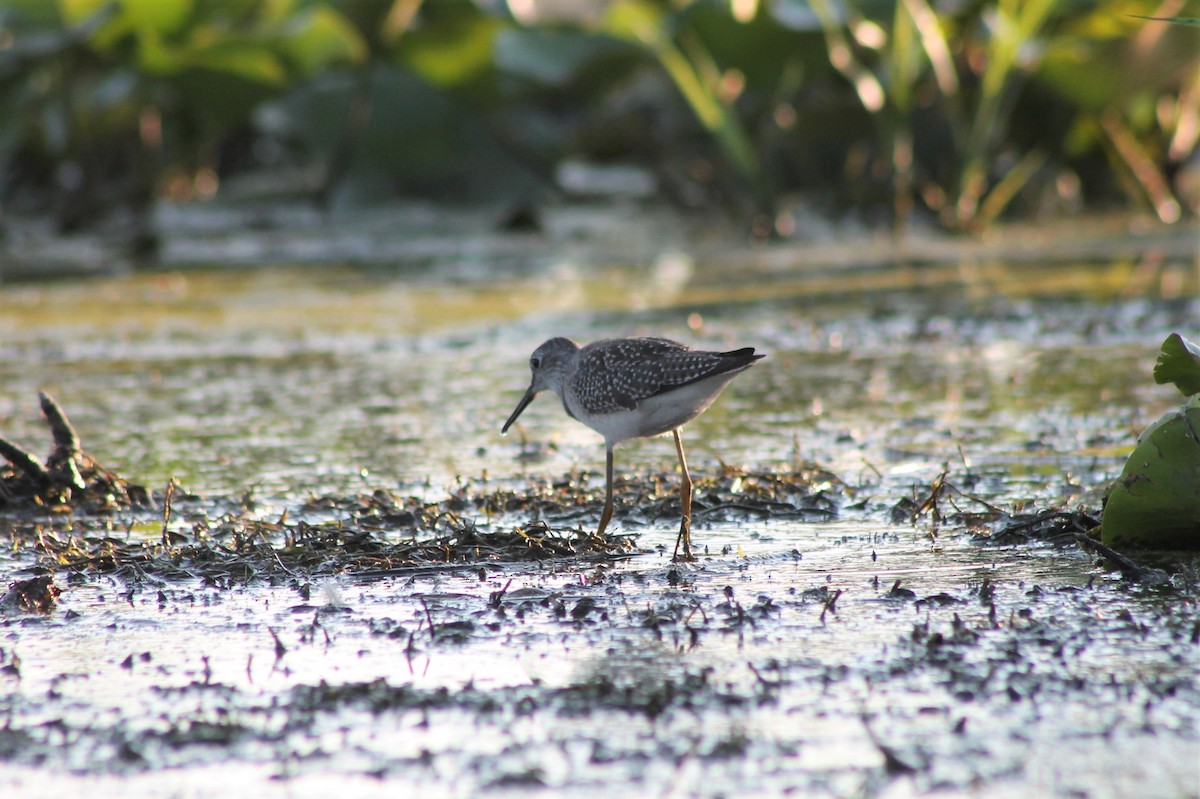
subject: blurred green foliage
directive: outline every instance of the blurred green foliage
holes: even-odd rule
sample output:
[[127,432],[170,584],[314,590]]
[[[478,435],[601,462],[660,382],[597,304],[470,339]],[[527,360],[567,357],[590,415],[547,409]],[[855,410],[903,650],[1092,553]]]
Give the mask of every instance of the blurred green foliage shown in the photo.
[[897,226],[919,211],[954,229],[979,229],[1006,212],[1070,211],[1119,199],[1146,206],[1168,222],[1197,209],[1183,176],[1195,170],[1200,121],[1200,30],[1141,18],[1180,14],[1182,3],[1062,0],[691,0],[8,0],[0,9],[0,203],[12,213],[52,213],[64,231],[87,224],[115,208],[141,208],[159,197],[205,198],[242,176],[271,173],[298,176],[278,191],[302,191],[322,203],[363,203],[405,195],[469,201],[524,201],[554,186],[556,169],[567,159],[636,164],[654,175],[661,194],[687,206],[721,203],[752,222],[757,236],[788,233],[779,213],[782,199],[800,193],[887,211]]

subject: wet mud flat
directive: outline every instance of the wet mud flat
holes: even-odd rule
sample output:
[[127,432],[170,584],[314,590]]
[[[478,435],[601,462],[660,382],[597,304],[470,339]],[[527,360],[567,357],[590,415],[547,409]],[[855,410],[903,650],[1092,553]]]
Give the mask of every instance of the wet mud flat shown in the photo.
[[[73,473],[42,459],[51,493],[28,463],[38,504],[0,513],[0,794],[35,797],[76,790],[99,796],[651,796],[1200,797],[1200,566],[1193,555],[1137,556],[1136,569],[1114,563],[1083,543],[1106,483],[1117,475],[1138,429],[1178,403],[1148,379],[1158,342],[1199,319],[1193,258],[1122,257],[1105,268],[954,262],[964,281],[945,286],[926,269],[811,272],[771,261],[769,250],[753,272],[668,253],[649,267],[457,272],[456,282],[386,269],[202,271],[0,291],[0,433],[39,459],[51,441],[34,399],[43,389],[60,401],[79,431],[79,497]],[[551,402],[533,405],[509,440],[497,431],[526,381],[531,347],[563,332],[585,339],[656,333],[715,347],[761,344],[770,355],[684,433],[697,486],[696,563],[673,563],[679,486],[671,445],[652,440],[619,451],[615,535],[591,537],[601,507],[603,450]]]
[[[158,509],[130,513],[122,525],[85,518],[21,518],[11,525],[21,575],[54,572],[59,594],[42,607],[6,605],[0,620],[0,779],[20,792],[83,789],[107,795],[325,795],[335,787],[364,795],[666,795],[699,796],[764,795],[1193,796],[1200,766],[1200,561],[1171,559],[1133,579],[1076,545],[1072,515],[953,512],[952,482],[908,502],[857,501],[834,474],[815,468],[776,474],[728,469],[698,476],[697,562],[672,563],[672,475],[630,475],[617,483],[629,533],[596,540],[565,521],[597,510],[587,474],[513,485],[467,484],[438,504],[377,490],[363,495],[314,497],[270,523],[243,507],[185,494],[150,496]],[[941,502],[939,525],[918,511]]]

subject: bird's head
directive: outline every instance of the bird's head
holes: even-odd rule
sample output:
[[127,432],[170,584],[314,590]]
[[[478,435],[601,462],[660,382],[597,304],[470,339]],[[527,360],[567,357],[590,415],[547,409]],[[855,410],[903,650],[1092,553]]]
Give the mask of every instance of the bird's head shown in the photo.
[[579,350],[578,344],[567,338],[557,337],[548,340],[538,347],[530,357],[531,381],[527,390],[502,428],[501,433],[504,435],[539,392],[546,390],[552,390],[561,395],[564,380],[572,363]]

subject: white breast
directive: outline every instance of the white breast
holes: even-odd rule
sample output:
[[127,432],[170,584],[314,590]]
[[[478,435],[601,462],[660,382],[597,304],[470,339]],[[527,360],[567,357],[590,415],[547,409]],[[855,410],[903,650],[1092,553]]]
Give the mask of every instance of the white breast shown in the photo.
[[568,397],[565,403],[571,415],[602,435],[609,446],[634,438],[656,436],[673,430],[689,422],[709,407],[729,382],[738,374],[739,370],[721,374],[683,386],[668,392],[643,399],[634,410],[623,410],[612,413],[590,415]]

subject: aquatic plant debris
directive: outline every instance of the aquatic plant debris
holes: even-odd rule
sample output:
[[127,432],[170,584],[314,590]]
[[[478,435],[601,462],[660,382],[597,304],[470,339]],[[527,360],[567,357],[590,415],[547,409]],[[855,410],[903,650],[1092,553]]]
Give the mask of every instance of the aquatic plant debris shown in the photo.
[[[164,504],[161,531],[142,520],[140,529],[155,529],[155,535],[133,534],[134,521],[127,522],[123,531],[109,519],[90,524],[85,517],[66,520],[15,521],[11,526],[14,553],[31,552],[36,569],[80,575],[112,575],[135,584],[147,580],[199,580],[222,584],[340,575],[376,578],[413,573],[487,571],[518,563],[554,563],[564,567],[590,567],[627,559],[639,553],[636,531],[590,533],[599,501],[577,474],[554,480],[532,480],[524,489],[465,483],[440,502],[430,502],[380,489],[362,495],[313,497],[275,521],[258,518],[247,508],[210,517],[211,509],[230,506],[230,501],[180,493]],[[696,476],[697,518],[712,522],[827,522],[840,517],[844,489],[826,472],[815,468],[797,473],[761,473],[725,468],[718,474]],[[943,511],[940,504],[960,491],[944,472],[934,480],[929,496],[918,504],[935,518],[924,530],[935,540],[940,525],[969,533],[986,545],[1054,544],[1098,552],[1128,579],[1158,581],[1162,573],[1092,544],[1098,520],[1086,511],[1057,508],[1022,513],[993,506],[984,511]],[[671,514],[678,500],[670,472],[625,477],[616,483],[619,500],[633,509],[625,525],[648,526]],[[856,511],[868,519],[886,516],[886,503],[856,503]],[[667,582],[683,584],[687,576],[671,571]],[[728,545],[718,555],[737,554]]]
[[15,581],[9,585],[8,589],[0,598],[0,613],[11,612],[34,613],[51,613],[56,607],[57,600],[62,590],[56,585],[52,576],[41,575],[28,579]]
[[[58,403],[42,392],[42,408],[56,445],[44,465],[12,443],[0,439],[0,448],[12,464],[0,474],[4,511],[39,509],[51,517],[11,523],[13,550],[36,552],[36,567],[50,573],[111,574],[135,583],[147,579],[197,579],[225,583],[340,574],[377,577],[414,571],[488,569],[507,563],[538,562],[589,565],[629,558],[637,552],[635,533],[589,533],[600,504],[588,472],[531,480],[525,485],[494,484],[486,480],[461,480],[443,501],[431,502],[381,489],[357,495],[312,497],[274,522],[255,516],[251,489],[239,501],[188,494],[172,480],[159,498],[161,524],[158,537],[132,534],[134,526],[147,526],[146,510],[155,507],[150,492],[107,469],[82,452],[77,435]],[[974,477],[951,480],[948,466],[922,491],[893,503],[862,498],[852,506],[866,517],[888,515],[894,524],[927,521],[933,538],[942,524],[969,531],[992,543],[1043,541],[1073,544],[1105,555],[1128,579],[1159,581],[1162,573],[1089,543],[1098,526],[1097,518],[1080,509],[1052,508],[1029,514],[1006,510],[966,490]],[[837,518],[859,491],[816,464],[797,463],[782,471],[756,471],[724,465],[715,473],[695,476],[693,514],[700,523],[727,520],[819,521]],[[613,487],[627,526],[647,526],[679,513],[673,472],[619,476]],[[120,508],[131,514],[121,535],[110,516]],[[26,609],[53,607],[53,596],[48,601],[19,604]],[[71,518],[56,526],[54,515],[69,513]],[[958,505],[963,501],[983,508],[969,512]],[[686,579],[674,571],[668,578],[677,585]],[[88,514],[101,514],[96,523],[88,523]],[[239,509],[212,516],[219,508]]]
[[[535,480],[523,489],[463,483],[441,502],[428,502],[381,489],[362,495],[313,497],[275,521],[261,519],[245,508],[210,518],[210,509],[231,505],[231,501],[165,492],[162,529],[158,536],[132,535],[132,520],[122,534],[107,520],[92,530],[78,518],[56,530],[53,521],[13,525],[14,549],[35,551],[38,567],[80,574],[113,574],[135,582],[146,578],[236,581],[325,574],[383,575],[392,572],[435,569],[461,570],[532,561],[592,564],[626,558],[636,552],[634,532],[595,534],[587,529],[598,501],[577,474],[558,480]],[[696,476],[696,514],[698,519],[827,519],[836,516],[839,500],[836,477],[816,467],[793,473],[756,473],[727,468],[716,475]],[[671,474],[663,473],[623,478],[616,487],[621,502],[634,510],[634,522],[646,525],[672,513],[671,503],[678,502]],[[508,524],[518,514],[529,520]],[[478,513],[496,522],[478,520]]]
[[0,467],[0,510],[46,509],[53,512],[76,510],[99,512],[150,504],[150,498],[144,487],[130,482],[101,465],[98,461],[83,451],[79,437],[63,410],[48,393],[39,392],[41,409],[53,437],[54,446],[44,464],[20,446],[0,436],[0,454],[8,461],[8,465]]

